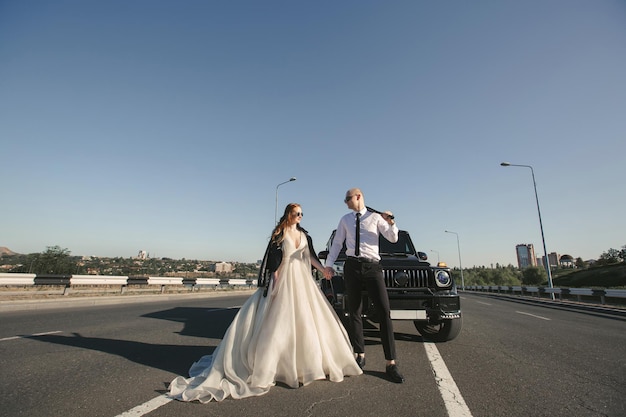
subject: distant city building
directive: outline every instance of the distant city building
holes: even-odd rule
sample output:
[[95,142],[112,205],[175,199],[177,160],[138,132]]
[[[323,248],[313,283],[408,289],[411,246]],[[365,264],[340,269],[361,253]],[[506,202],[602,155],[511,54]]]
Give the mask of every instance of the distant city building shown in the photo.
[[233,265],[229,263],[223,262],[220,262],[210,265],[209,270],[213,272],[220,272],[229,273],[233,271]]
[[147,252],[143,250],[140,250],[137,257],[139,258],[137,259],[147,259]]
[[535,255],[534,248],[533,244],[516,244],[516,250],[518,265],[519,269],[523,269],[532,266],[537,266],[537,259]]
[[[556,268],[560,265],[559,264],[560,255],[555,252],[553,252],[548,254],[548,257],[550,268]],[[547,257],[543,256],[539,258],[537,258],[537,265],[539,265],[545,268],[546,262],[546,258]]]
[[[548,261],[550,261],[550,268],[558,268],[560,264],[561,255],[555,252],[550,252],[548,255]],[[537,265],[541,266],[545,268],[546,266],[546,257],[544,256],[540,256],[542,257],[537,258]]]
[[549,264],[551,268],[555,268],[559,266],[559,263],[560,255],[555,252],[551,252],[553,253],[549,253],[548,256]]

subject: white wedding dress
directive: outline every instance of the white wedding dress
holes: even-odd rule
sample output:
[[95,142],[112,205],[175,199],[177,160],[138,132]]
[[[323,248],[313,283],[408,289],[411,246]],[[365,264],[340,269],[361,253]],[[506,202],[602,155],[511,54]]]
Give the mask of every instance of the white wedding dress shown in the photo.
[[315,283],[311,273],[310,254],[306,237],[301,231],[299,247],[287,237],[283,240],[283,259],[278,271],[277,278],[270,286],[267,297],[263,297],[263,288],[259,288],[243,305],[212,355],[204,356],[190,367],[190,378],[178,377],[172,381],[169,387],[169,395],[178,400],[208,402],[212,400],[221,401],[230,396],[236,399],[266,394],[277,381],[293,388],[321,379],[339,382],[346,376],[358,375],[362,373],[355,360],[347,334],[334,311]]

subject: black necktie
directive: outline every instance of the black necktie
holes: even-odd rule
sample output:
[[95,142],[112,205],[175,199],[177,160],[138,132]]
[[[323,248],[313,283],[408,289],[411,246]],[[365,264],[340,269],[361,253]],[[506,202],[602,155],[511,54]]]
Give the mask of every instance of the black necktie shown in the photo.
[[360,251],[359,249],[360,245],[360,221],[361,213],[357,213],[356,216],[356,227],[355,248],[355,256],[359,257]]

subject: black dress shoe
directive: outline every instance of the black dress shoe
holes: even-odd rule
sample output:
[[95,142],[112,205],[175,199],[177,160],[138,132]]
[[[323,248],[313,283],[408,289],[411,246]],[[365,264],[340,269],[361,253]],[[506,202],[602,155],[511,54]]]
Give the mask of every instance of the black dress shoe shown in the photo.
[[402,383],[404,382],[404,378],[402,374],[400,373],[396,364],[392,364],[394,365],[387,365],[386,368],[386,374],[392,382],[397,383]]
[[365,367],[366,361],[365,357],[363,356],[357,355],[356,360],[358,366],[362,369]]

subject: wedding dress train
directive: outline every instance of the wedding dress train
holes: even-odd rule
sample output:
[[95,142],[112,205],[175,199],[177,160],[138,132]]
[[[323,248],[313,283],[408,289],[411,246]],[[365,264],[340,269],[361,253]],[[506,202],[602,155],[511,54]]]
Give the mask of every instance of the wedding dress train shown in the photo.
[[169,385],[170,395],[178,400],[208,402],[212,400],[220,401],[230,396],[237,399],[265,394],[278,382],[294,388],[322,379],[339,382],[346,376],[358,375],[362,373],[355,360],[347,334],[340,321],[312,278],[309,248],[305,237],[302,233],[299,247],[287,237],[283,242],[283,259],[276,278],[270,285],[267,296],[263,298],[263,288],[259,288],[242,306],[213,354],[205,356],[193,364],[189,372],[191,378],[177,377]]

